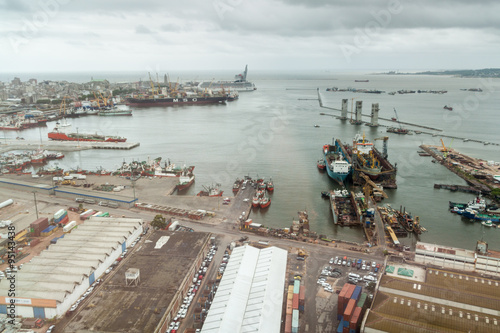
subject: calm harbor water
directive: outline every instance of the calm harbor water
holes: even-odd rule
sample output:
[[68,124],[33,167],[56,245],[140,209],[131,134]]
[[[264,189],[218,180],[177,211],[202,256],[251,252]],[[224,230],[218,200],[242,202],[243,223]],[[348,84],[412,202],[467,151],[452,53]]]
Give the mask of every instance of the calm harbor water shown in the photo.
[[[70,120],[74,130],[127,137],[129,142],[140,142],[140,147],[129,151],[97,150],[68,153],[63,160],[50,162],[64,168],[103,169],[115,169],[124,161],[153,159],[160,156],[177,164],[195,165],[196,182],[185,195],[194,195],[210,184],[221,183],[224,190],[230,197],[233,181],[246,175],[273,179],[275,186],[271,207],[264,211],[252,211],[253,221],[272,227],[288,227],[301,209],[308,211],[312,229],[333,238],[363,241],[362,229],[337,227],[333,225],[328,201],[321,198],[320,191],[339,187],[326,174],[318,171],[315,161],[322,156],[321,147],[336,137],[349,144],[355,134],[364,132],[369,140],[388,135],[389,160],[398,167],[398,190],[387,190],[389,198],[381,203],[389,203],[394,207],[405,206],[406,210],[420,217],[421,223],[429,230],[419,238],[426,242],[473,249],[477,240],[483,238],[493,248],[500,249],[500,229],[492,229],[464,220],[448,211],[448,201],[469,201],[473,195],[433,189],[433,183],[466,184],[463,180],[440,165],[431,163],[431,158],[418,156],[419,144],[440,144],[440,134],[433,136],[424,134],[403,136],[385,132],[385,127],[354,126],[331,116],[339,113],[319,107],[316,88],[319,88],[325,106],[340,108],[342,98],[349,98],[349,111],[353,101],[363,100],[363,114],[370,114],[372,103],[379,103],[381,117],[392,118],[395,108],[401,121],[439,128],[443,130],[442,134],[499,143],[500,106],[500,80],[465,79],[445,76],[405,76],[318,73],[257,73],[248,75],[259,90],[240,94],[240,99],[225,105],[148,108],[134,110],[132,117],[117,117],[107,118],[92,116]],[[499,146],[443,138],[446,145],[471,156],[500,162]],[[447,94],[369,94],[346,92],[326,92],[326,87],[345,88],[350,87],[382,90],[388,92],[404,89],[419,90],[448,90]],[[1,136],[11,137],[22,136],[27,139],[47,141],[47,133],[55,126],[53,121],[47,128],[25,130],[20,133],[1,133]],[[132,75],[101,74],[111,82],[137,81],[142,74]],[[72,77],[50,77],[54,80],[82,81],[89,80],[76,75]],[[416,237],[401,240],[408,245],[414,245]],[[482,88],[482,93],[459,90],[469,88]],[[454,106],[453,112],[443,109],[444,104]],[[194,72],[180,76],[189,81]],[[221,78],[231,77],[231,73],[222,73]],[[375,141],[378,148],[382,150],[382,141]],[[353,82],[360,79],[370,80],[364,83]],[[389,122],[380,121],[381,124],[394,125]]]

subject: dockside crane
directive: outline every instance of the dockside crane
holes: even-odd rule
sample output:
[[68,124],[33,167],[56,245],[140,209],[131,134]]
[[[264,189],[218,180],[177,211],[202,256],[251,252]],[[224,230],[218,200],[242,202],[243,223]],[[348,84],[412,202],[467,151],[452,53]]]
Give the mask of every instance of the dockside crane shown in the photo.
[[386,159],[388,158],[388,151],[387,142],[389,138],[388,136],[384,136],[384,137],[375,138],[374,140],[383,140],[383,158]]
[[360,176],[366,181],[365,190],[365,196],[368,191],[366,187],[368,185],[370,185],[373,189],[374,190],[378,191],[384,198],[388,198],[387,194],[384,191],[384,190],[374,183],[367,175],[362,172],[360,172]]

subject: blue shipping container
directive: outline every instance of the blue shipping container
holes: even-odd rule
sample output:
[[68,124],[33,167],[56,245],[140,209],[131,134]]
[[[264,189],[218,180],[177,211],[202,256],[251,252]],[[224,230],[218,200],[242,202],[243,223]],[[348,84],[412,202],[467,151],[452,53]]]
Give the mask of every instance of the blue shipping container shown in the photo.
[[358,300],[362,290],[362,287],[360,286],[356,286],[356,287],[351,297],[351,299],[355,299],[356,301]]
[[350,328],[349,333],[356,333],[356,329],[351,329]]
[[343,327],[349,327],[349,321],[344,321],[343,319],[342,324],[343,322]]
[[336,332],[338,333],[342,333],[343,331],[343,320],[341,320],[339,324]]
[[337,315],[337,320],[341,321],[342,319],[342,315],[340,314]]
[[55,226],[50,226],[48,227],[41,232],[43,233],[47,233],[51,231],[55,228],[57,227]]

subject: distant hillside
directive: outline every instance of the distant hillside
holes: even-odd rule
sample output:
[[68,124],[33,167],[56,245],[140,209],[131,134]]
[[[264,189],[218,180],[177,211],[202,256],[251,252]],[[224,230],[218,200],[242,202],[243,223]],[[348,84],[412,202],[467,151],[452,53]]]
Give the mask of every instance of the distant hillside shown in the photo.
[[431,71],[412,73],[403,73],[392,71],[383,74],[402,75],[450,75],[462,77],[469,77],[500,78],[500,68],[486,68],[488,69],[468,70],[455,70],[435,71]]

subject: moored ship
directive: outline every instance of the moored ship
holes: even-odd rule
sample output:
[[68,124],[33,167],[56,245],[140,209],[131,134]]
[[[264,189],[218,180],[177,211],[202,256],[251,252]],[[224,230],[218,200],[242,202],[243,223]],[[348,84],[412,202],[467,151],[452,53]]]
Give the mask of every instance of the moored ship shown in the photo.
[[355,201],[353,193],[348,191],[344,189],[345,190],[330,191],[330,201],[334,224],[338,224],[344,226],[348,226],[361,225],[361,221],[360,214],[358,206]]
[[188,188],[194,183],[195,179],[195,175],[190,172],[188,168],[185,167],[180,177],[179,178],[179,182],[176,187],[177,191],[179,192],[184,190]]
[[206,196],[213,197],[222,196],[223,192],[224,191],[221,191],[219,187],[221,186],[220,184],[216,184],[214,187],[213,185],[208,187],[203,186],[204,190],[205,191],[201,191],[196,195],[199,196]]
[[325,160],[326,168],[329,177],[336,181],[342,186],[346,180],[352,172],[351,164],[348,156],[339,140],[338,139],[333,141],[332,145],[327,144],[323,146],[323,151],[325,156]]
[[229,81],[207,82],[201,82],[197,87],[202,90],[210,88],[214,90],[219,88],[222,89],[228,89],[232,91],[239,91],[237,92],[246,91],[252,91],[257,89],[253,83],[246,80],[248,71],[248,65],[246,65],[243,73],[235,75],[234,81]]
[[61,131],[56,127],[53,131],[48,133],[48,138],[52,140],[67,141],[81,141],[104,142],[126,142],[126,138],[118,136],[110,136],[100,135],[96,133],[95,134],[75,133],[65,133]]
[[180,94],[180,96],[176,97],[165,95],[140,95],[128,97],[126,99],[126,104],[130,106],[140,107],[163,106],[189,105],[208,104],[214,104],[225,103],[228,99],[227,95],[221,94],[213,95],[206,93],[202,95],[194,95]]
[[100,116],[132,116],[132,110],[121,109],[114,107],[115,108],[107,109],[103,109],[98,111],[97,115]]

